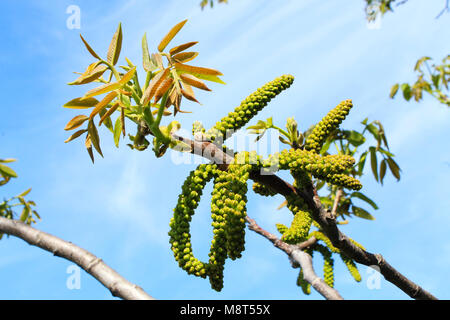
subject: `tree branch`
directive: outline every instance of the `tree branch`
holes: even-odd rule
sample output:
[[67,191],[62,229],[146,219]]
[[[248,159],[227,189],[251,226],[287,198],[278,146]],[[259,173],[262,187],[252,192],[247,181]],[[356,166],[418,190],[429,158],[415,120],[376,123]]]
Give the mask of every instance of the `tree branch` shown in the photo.
[[275,247],[285,252],[289,257],[293,263],[293,267],[295,264],[300,265],[303,272],[304,279],[320,294],[328,300],[343,300],[338,291],[328,285],[315,273],[312,262],[312,257],[307,253],[301,250],[314,244],[316,241],[315,237],[309,239],[300,245],[291,245],[284,242],[274,235],[260,227],[255,220],[247,216],[246,219],[249,229],[261,235],[273,243]]
[[95,278],[108,289],[109,289],[113,296],[129,300],[153,300],[154,298],[149,295],[140,287],[128,281],[107,265],[99,258],[87,251],[71,243],[49,234],[36,229],[19,221],[0,217],[0,233],[8,234],[19,238],[25,241],[29,244],[40,248],[50,252],[54,255],[64,258],[75,263]]
[[334,203],[331,212],[332,217],[336,218],[337,216],[337,211],[340,201],[341,197],[342,197],[344,192],[343,191],[340,187],[336,192]]
[[[379,254],[373,254],[362,249],[354,244],[347,236],[340,232],[337,226],[336,219],[323,206],[317,193],[317,191],[312,185],[303,190],[298,190],[291,185],[274,174],[270,174],[258,172],[252,172],[249,177],[255,181],[265,185],[269,187],[278,193],[286,197],[293,195],[302,197],[310,207],[313,219],[320,225],[321,229],[330,240],[334,246],[350,258],[361,264],[368,266],[376,266],[385,279],[396,286],[412,298],[417,299],[435,300],[437,298],[407,278],[394,268]],[[223,150],[213,143],[205,141],[197,141],[175,135],[171,135],[175,138],[191,146],[191,152],[206,158],[219,165],[220,170],[227,170],[228,164],[234,160],[233,156],[223,152]]]

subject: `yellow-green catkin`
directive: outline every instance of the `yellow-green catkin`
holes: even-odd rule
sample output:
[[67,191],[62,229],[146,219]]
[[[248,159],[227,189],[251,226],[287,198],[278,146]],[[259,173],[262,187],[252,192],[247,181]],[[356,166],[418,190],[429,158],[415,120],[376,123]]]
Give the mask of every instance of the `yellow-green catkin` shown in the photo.
[[306,240],[308,236],[312,223],[312,219],[307,205],[300,197],[296,196],[289,196],[286,198],[288,203],[288,208],[294,215],[294,217],[290,227],[283,234],[281,238],[284,242],[292,244],[300,243]]
[[301,269],[298,275],[297,280],[297,286],[299,286],[302,290],[304,294],[309,295],[311,292],[311,286],[304,278],[303,272],[302,269]]
[[280,223],[276,224],[276,227],[279,233],[282,235],[288,230],[288,227],[286,225],[282,224],[278,224]]
[[253,182],[252,188],[254,192],[262,196],[273,196],[277,194],[273,189],[267,186],[257,182],[255,182],[254,184]]
[[359,190],[362,186],[358,180],[343,173],[354,165],[355,161],[353,157],[346,155],[332,155],[323,157],[313,152],[299,149],[292,149],[271,155],[261,163],[263,167],[270,167],[277,166],[282,170],[291,170],[291,172],[299,172],[304,171],[311,174],[315,177],[330,183],[349,188]]
[[319,153],[325,140],[327,139],[328,135],[338,128],[342,121],[345,119],[353,105],[351,100],[344,100],[337,106],[333,109],[318,123],[316,125],[309,136],[307,138],[305,144],[305,149],[310,150],[314,152]]
[[314,231],[310,233],[308,238],[310,238],[314,236],[317,240],[319,240],[323,241],[330,250],[334,253],[340,253],[340,250],[337,248],[333,246],[331,241],[325,234],[320,231]]
[[190,230],[190,223],[193,215],[197,207],[204,188],[207,182],[216,174],[217,165],[203,164],[198,166],[196,170],[192,171],[185,181],[182,187],[182,192],[179,196],[177,205],[174,210],[174,215],[170,221],[170,230],[169,232],[171,248],[175,258],[181,268],[191,274],[205,278],[207,275],[207,268],[206,264],[200,261],[194,256],[192,248]]
[[241,102],[242,103],[226,116],[216,123],[214,127],[209,130],[206,135],[212,140],[216,139],[219,136],[226,137],[227,131],[236,131],[244,126],[261,110],[268,104],[268,102],[282,91],[288,88],[293,83],[294,77],[291,75],[283,75],[266,84],[250,95],[246,99]]
[[355,280],[355,281],[360,282],[361,280],[361,276],[353,259],[352,259],[341,253],[340,256],[342,260],[346,266],[352,276]]
[[205,130],[202,123],[199,121],[194,121],[192,125],[192,134],[195,138],[197,134],[201,133],[205,133]]
[[331,251],[327,247],[320,244],[315,244],[314,249],[315,250],[319,252],[320,252],[323,257],[324,261],[323,269],[324,275],[324,281],[328,286],[333,287],[334,287],[334,270],[333,268],[334,264],[334,260],[333,260]]

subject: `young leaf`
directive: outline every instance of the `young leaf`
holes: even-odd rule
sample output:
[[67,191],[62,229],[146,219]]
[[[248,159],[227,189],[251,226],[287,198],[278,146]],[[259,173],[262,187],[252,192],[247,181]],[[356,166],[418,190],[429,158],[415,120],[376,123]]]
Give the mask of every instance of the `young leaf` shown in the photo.
[[187,21],[187,19],[175,25],[167,34],[161,41],[159,45],[158,46],[158,51],[161,52],[164,50],[169,43],[181,29]]
[[120,54],[122,43],[122,32],[121,23],[119,23],[119,25],[113,37],[108,50],[107,55],[107,60],[110,64],[115,65],[117,62]]
[[363,194],[364,193],[358,192],[354,192],[349,196],[358,198],[368,203],[369,204],[376,210],[378,209],[378,207],[375,202]]
[[174,63],[174,65],[177,71],[183,71],[194,75],[199,74],[210,76],[218,76],[223,75],[220,71],[213,69],[188,65],[180,63]]
[[86,47],[87,49],[93,57],[99,60],[101,60],[101,59],[96,53],[85,40],[82,36],[80,33],[80,35],[81,39]]
[[155,97],[154,101],[155,103],[169,90],[173,83],[173,79],[171,77],[167,77],[162,81],[158,87],[155,92],[154,99]]
[[30,193],[32,189],[30,187],[29,189],[21,193],[18,197],[24,197]]
[[383,184],[383,180],[386,172],[386,161],[387,163],[386,159],[383,159],[380,164],[380,180],[381,184]]
[[371,158],[371,165],[372,171],[376,181],[378,182],[379,181],[378,174],[377,161],[376,150],[374,147],[370,147],[369,150],[370,150]]
[[108,93],[95,107],[91,113],[89,117],[89,119],[93,119],[93,117],[94,117],[114,99],[117,97],[117,92],[115,91],[111,91],[113,92]]
[[196,77],[190,74],[185,73],[179,75],[184,84],[188,84],[197,88],[208,91],[212,91],[205,85],[205,83]]
[[84,133],[88,131],[87,129],[82,129],[77,131],[73,134],[66,140],[63,142],[67,143],[77,138],[83,134]]
[[121,135],[122,130],[122,126],[121,117],[118,117],[115,123],[114,128],[114,141],[117,148],[119,147],[120,133]]
[[365,210],[359,207],[357,207],[353,205],[352,207],[352,211],[355,216],[365,219],[370,220],[375,220],[375,218],[369,213]]
[[87,116],[83,115],[78,115],[68,122],[64,129],[65,130],[72,130],[79,127],[80,126],[87,120],[89,119]]
[[149,54],[147,38],[145,33],[142,40],[143,60],[143,66],[145,71],[148,72],[155,70],[157,67],[152,61],[150,58],[150,54]]
[[110,117],[117,109],[119,106],[119,102],[116,102],[101,118],[98,125],[101,126],[105,119]]
[[84,73],[80,75],[77,79],[72,82],[68,83],[70,85],[80,85],[92,82],[96,80],[108,69],[107,67],[103,65],[99,65],[99,62],[95,62],[88,66],[88,67]]
[[196,102],[200,104],[200,103],[195,97],[194,91],[193,91],[191,86],[187,84],[185,84],[183,89],[181,89],[181,92],[184,97],[189,100]]
[[167,76],[169,72],[169,69],[164,69],[164,70],[160,72],[153,78],[148,86],[145,90],[142,96],[140,103],[145,106],[152,98],[156,92],[156,91],[162,82]]
[[132,79],[136,70],[136,67],[134,67],[124,75],[123,76],[119,81],[112,83],[108,83],[88,91],[83,97],[83,99],[88,98],[105,93],[118,89],[125,85],[126,83]]
[[388,165],[390,169],[390,170],[397,180],[400,180],[400,169],[396,162],[390,157],[388,157],[387,160]]
[[17,175],[15,171],[7,166],[0,164],[0,173],[9,177],[17,178]]
[[192,75],[200,79],[218,83],[225,84],[227,84],[226,83],[216,76],[200,74],[201,73],[189,72],[185,71],[177,70],[177,74],[179,74],[179,75],[187,73]]
[[85,109],[90,108],[96,105],[99,101],[95,98],[91,98],[83,99],[80,97],[72,100],[63,105],[64,108],[79,109]]
[[174,60],[180,63],[185,63],[190,61],[194,59],[198,56],[198,52],[184,52],[177,54],[172,57]]
[[176,54],[185,50],[193,46],[199,42],[189,42],[172,48],[169,52],[171,56],[176,55]]
[[[102,109],[99,113],[100,119],[104,118],[103,119],[102,123],[104,123],[105,127],[113,133],[113,125],[110,117],[108,116],[105,117],[105,114],[110,110]],[[119,104],[117,101],[115,104]]]
[[92,144],[99,154],[103,157],[103,155],[100,146],[100,140],[97,129],[94,124],[93,120],[89,120],[88,127],[88,131],[90,139],[92,143]]
[[92,144],[89,134],[86,135],[85,145],[92,162],[93,164],[94,162],[94,156],[92,148]]
[[403,95],[405,100],[409,101],[412,95],[411,88],[409,84],[405,83],[404,82],[401,86],[402,92],[403,90]]
[[390,95],[388,96],[392,99],[394,98],[397,93],[399,88],[399,84],[398,83],[394,85],[391,88]]

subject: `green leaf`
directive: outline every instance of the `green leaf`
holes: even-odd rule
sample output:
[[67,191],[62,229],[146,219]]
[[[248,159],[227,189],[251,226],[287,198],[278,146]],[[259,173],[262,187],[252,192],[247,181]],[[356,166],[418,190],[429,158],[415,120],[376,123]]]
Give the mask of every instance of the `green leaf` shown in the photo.
[[411,99],[412,95],[411,88],[409,84],[405,83],[404,82],[401,86],[401,88],[403,92],[404,99],[408,101]]
[[358,171],[361,175],[362,173],[364,168],[367,155],[368,151],[365,151],[360,157],[359,161],[358,162]]
[[0,159],[0,163],[9,163],[14,162],[17,160],[15,159]]
[[110,64],[115,65],[117,62],[119,58],[120,53],[122,44],[122,32],[121,23],[119,23],[119,25],[111,41],[107,54],[107,60]]
[[118,117],[115,123],[114,128],[114,141],[117,148],[119,147],[119,143],[120,137],[122,130],[122,124],[121,119],[122,118]]
[[387,158],[388,165],[390,169],[390,170],[394,176],[397,180],[400,180],[400,169],[397,163],[390,157]]
[[352,205],[352,213],[356,216],[364,219],[371,220],[375,220],[375,219],[370,213],[363,209],[359,207]]
[[0,164],[0,173],[9,177],[17,178],[18,177],[15,171],[7,166]]
[[383,184],[383,180],[386,172],[386,159],[383,159],[380,164],[380,180],[381,184]]
[[425,56],[421,58],[416,62],[415,68],[414,66],[414,71],[418,71],[423,63],[428,60],[432,60],[431,59],[430,57]]
[[24,197],[30,193],[32,189],[30,187],[29,189],[21,193],[18,197]]
[[379,180],[378,176],[377,159],[376,151],[375,147],[371,147],[369,148],[371,155],[371,165],[372,171],[376,181],[378,182]]
[[90,108],[96,105],[99,101],[95,98],[92,97],[90,98],[83,99],[80,97],[72,100],[63,105],[63,107],[67,108],[76,109],[85,109]]
[[392,100],[393,99],[397,93],[399,88],[399,84],[398,83],[394,85],[391,88],[391,90],[389,96]]
[[343,130],[345,138],[354,146],[357,147],[361,145],[365,142],[365,138],[362,134],[358,132],[353,130],[349,131],[350,130]]
[[97,129],[95,125],[93,120],[91,119],[88,124],[88,130],[89,136],[91,140],[92,144],[99,154],[103,157],[103,155],[100,146],[100,140]]
[[366,127],[368,131],[372,134],[377,141],[380,140],[380,133],[378,129],[375,125],[371,123],[372,124],[367,125]]
[[142,43],[143,59],[143,66],[145,71],[148,72],[155,70],[157,67],[152,61],[149,54],[147,38],[145,33],[142,39]]
[[358,198],[366,202],[372,206],[375,210],[379,209],[375,202],[362,193],[360,192],[354,192],[349,196]]

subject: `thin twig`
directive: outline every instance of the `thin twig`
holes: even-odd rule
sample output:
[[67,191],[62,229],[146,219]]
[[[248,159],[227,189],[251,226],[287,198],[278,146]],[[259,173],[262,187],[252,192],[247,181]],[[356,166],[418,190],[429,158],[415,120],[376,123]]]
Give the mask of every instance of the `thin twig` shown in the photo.
[[342,197],[344,193],[342,189],[340,188],[336,191],[334,203],[331,212],[332,217],[336,218],[337,216],[337,211],[341,198]]
[[312,245],[317,241],[315,239],[309,239],[303,243],[298,245],[291,245],[284,242],[276,236],[259,226],[254,219],[247,216],[246,219],[249,229],[261,235],[273,243],[274,246],[286,253],[293,262],[301,267],[304,279],[320,294],[328,300],[343,300],[337,290],[329,286],[315,273],[312,262],[312,257],[301,249],[299,248],[306,248]]
[[0,233],[8,234],[19,238],[25,241],[29,244],[40,248],[52,253],[56,256],[64,258],[75,263],[95,278],[108,289],[109,289],[113,296],[129,300],[153,300],[154,298],[149,295],[140,287],[128,281],[107,265],[100,259],[91,253],[71,243],[49,234],[36,229],[20,221],[0,217]]

